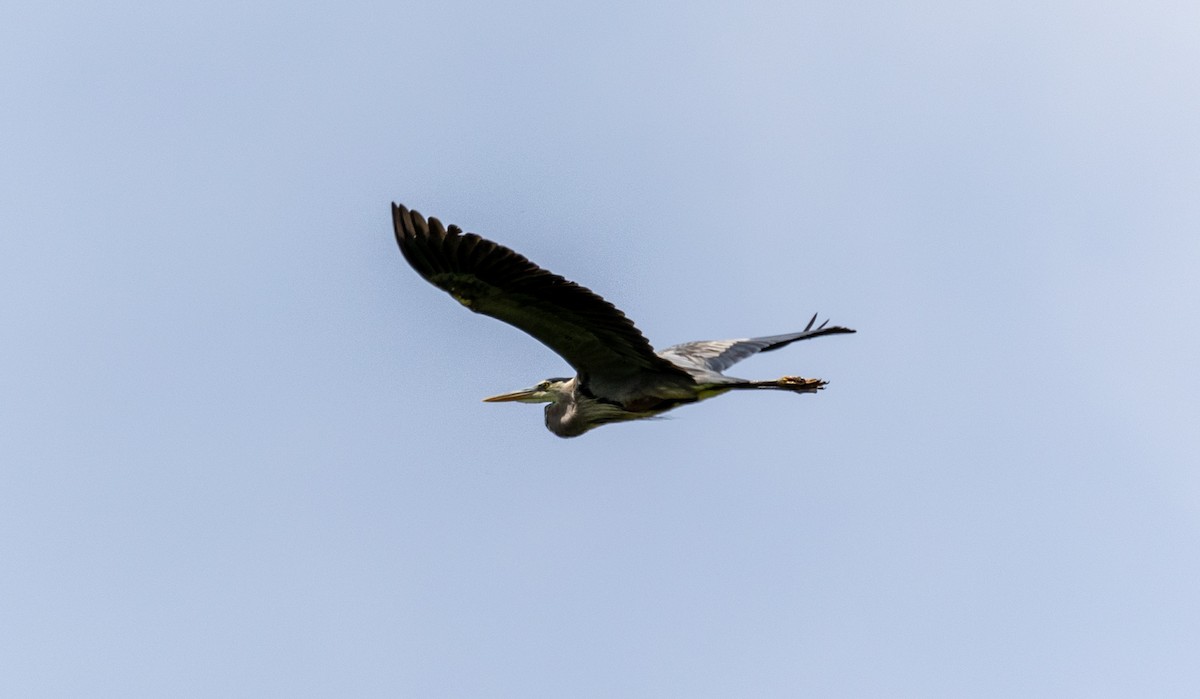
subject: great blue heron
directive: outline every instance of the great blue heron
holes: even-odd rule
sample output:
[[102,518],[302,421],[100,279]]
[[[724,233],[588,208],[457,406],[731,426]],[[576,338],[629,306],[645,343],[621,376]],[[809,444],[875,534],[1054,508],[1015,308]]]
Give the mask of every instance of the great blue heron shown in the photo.
[[392,203],[395,236],[405,258],[422,277],[447,292],[470,310],[496,318],[523,330],[562,356],[576,372],[575,378],[550,378],[531,388],[483,399],[488,402],[548,403],[544,411],[547,429],[561,437],[574,437],[603,424],[653,417],[679,406],[738,389],[771,389],[813,394],[827,384],[823,380],[786,376],[773,381],[750,381],[725,376],[721,372],[753,354],[774,350],[798,341],[825,335],[856,332],[848,328],[815,324],[815,314],[803,331],[766,337],[684,343],[655,352],[645,337],[621,311],[590,290],[541,268],[510,249],[452,225],[447,229],[435,218],[425,219],[417,212]]

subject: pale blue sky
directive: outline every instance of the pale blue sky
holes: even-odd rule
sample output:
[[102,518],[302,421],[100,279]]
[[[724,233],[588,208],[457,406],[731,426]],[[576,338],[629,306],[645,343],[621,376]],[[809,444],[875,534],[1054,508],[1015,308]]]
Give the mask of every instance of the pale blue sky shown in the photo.
[[[195,4],[28,2],[8,6],[0,23],[0,317],[6,330],[0,355],[0,695],[30,697],[356,696],[397,697],[1195,696],[1200,690],[1200,374],[1200,79],[1200,11],[1194,3],[614,3],[213,3]],[[794,331],[815,311],[860,333],[809,342],[738,365],[741,377],[819,376],[832,382],[820,396],[730,395],[657,421],[608,427],[571,441],[550,435],[537,407],[481,404],[479,398],[567,372],[559,359],[523,334],[465,310],[411,272],[393,245],[388,206],[392,199],[498,240],[622,306],[655,344]]]

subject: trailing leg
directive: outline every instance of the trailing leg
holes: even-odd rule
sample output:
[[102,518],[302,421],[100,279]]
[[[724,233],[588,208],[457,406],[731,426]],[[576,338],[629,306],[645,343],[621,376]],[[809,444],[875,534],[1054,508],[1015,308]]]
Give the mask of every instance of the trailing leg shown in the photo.
[[736,389],[756,389],[783,390],[798,393],[815,393],[823,388],[828,382],[821,379],[799,377],[795,376],[787,376],[771,381],[751,381],[723,386],[723,388]]

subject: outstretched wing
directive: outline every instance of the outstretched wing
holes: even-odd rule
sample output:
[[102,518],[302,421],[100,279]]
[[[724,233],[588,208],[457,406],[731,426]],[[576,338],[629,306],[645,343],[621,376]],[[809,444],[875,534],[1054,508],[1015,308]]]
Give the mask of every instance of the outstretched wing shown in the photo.
[[396,239],[406,260],[422,277],[447,292],[470,310],[496,318],[523,330],[562,356],[575,370],[592,382],[609,383],[627,380],[645,372],[682,376],[684,372],[656,354],[645,337],[621,311],[592,291],[541,268],[512,250],[451,225],[447,230],[435,217],[426,221],[419,213],[393,203],[392,207]]
[[722,372],[741,360],[760,352],[765,352],[777,349],[798,341],[831,334],[854,333],[855,330],[837,326],[827,327],[828,320],[814,328],[817,315],[815,314],[803,331],[789,334],[733,340],[699,341],[680,344],[662,350],[658,355],[669,360],[674,359],[685,365],[694,365],[706,368],[712,371]]

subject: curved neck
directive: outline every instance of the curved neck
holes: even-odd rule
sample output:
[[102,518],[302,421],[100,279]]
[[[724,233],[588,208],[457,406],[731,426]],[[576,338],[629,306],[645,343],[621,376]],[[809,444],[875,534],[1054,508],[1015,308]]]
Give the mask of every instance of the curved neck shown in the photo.
[[572,380],[563,387],[568,389],[557,393],[555,399],[545,407],[545,420],[547,428],[561,438],[578,436],[597,426],[608,423],[644,417],[648,414],[627,410],[618,404],[599,400],[580,390],[576,381]]

